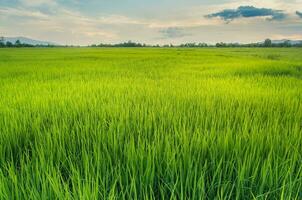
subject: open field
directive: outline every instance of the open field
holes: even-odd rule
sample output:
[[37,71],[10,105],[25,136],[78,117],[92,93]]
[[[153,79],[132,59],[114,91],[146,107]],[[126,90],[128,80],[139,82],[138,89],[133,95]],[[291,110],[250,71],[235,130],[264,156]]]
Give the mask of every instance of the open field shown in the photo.
[[216,199],[302,199],[302,49],[247,49],[243,48],[223,49],[110,49],[71,48],[67,49],[37,49],[0,49],[0,199]]

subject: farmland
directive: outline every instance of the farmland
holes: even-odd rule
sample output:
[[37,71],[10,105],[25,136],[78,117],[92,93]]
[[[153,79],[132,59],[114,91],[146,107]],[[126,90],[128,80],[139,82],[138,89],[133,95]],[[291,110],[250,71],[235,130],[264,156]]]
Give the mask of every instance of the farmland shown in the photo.
[[0,49],[0,199],[302,199],[302,48],[231,48],[227,49],[209,48],[202,49],[176,48],[37,48]]

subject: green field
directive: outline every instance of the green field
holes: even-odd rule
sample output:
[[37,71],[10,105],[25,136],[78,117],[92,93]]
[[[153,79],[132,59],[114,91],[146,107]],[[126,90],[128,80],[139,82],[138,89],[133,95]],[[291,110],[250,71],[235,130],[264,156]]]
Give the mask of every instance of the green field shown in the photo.
[[65,48],[28,49],[0,49],[0,199],[183,199],[302,199],[302,49],[289,48],[279,49],[252,49],[242,48],[220,49],[161,49],[143,48],[139,49]]

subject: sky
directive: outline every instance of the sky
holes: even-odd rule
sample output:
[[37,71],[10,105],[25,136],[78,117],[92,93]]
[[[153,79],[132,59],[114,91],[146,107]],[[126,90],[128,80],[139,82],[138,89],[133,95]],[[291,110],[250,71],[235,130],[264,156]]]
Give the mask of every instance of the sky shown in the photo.
[[283,39],[302,40],[302,0],[241,0],[237,1],[231,0],[0,0],[0,36],[9,37],[16,37],[20,36],[63,44],[86,45],[104,43],[117,43],[130,40],[136,42],[151,44],[177,44],[191,42],[204,42],[213,44],[217,42],[236,42],[245,43],[262,41],[267,38],[276,39]]

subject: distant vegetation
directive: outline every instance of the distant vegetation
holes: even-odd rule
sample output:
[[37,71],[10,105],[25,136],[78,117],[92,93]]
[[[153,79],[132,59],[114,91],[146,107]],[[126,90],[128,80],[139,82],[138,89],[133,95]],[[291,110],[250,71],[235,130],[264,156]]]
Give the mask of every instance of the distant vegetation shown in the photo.
[[0,37],[0,48],[12,48],[29,47],[55,47],[60,45],[53,45],[49,44],[45,45],[39,44],[35,45],[31,44],[23,43],[19,40],[15,40],[17,41],[14,43],[10,41],[5,41],[4,37]]
[[151,45],[138,43],[130,41],[122,43],[116,44],[104,44],[102,43],[97,45],[95,44],[91,45],[91,47],[164,47],[169,48],[175,47],[190,48],[194,48],[215,47],[220,47],[224,48],[233,47],[302,47],[302,42],[298,43],[292,44],[290,40],[285,40],[281,42],[275,44],[272,40],[268,39],[267,38],[264,42],[254,43],[243,44],[239,43],[224,43],[222,42],[214,44],[216,45],[204,43],[188,43],[177,45],[170,44],[160,45]]
[[[152,45],[143,43],[135,42],[130,41],[116,44],[105,44],[107,43],[93,44],[88,47],[153,47],[174,48],[172,47],[181,48],[195,48],[214,47],[221,48],[242,47],[296,47],[302,47],[302,40],[301,42],[293,43],[292,44],[290,40],[285,40],[281,42],[275,43],[271,40],[267,38],[264,42],[254,43],[243,44],[239,43],[223,43],[225,42],[216,43],[215,45],[211,44],[203,43],[188,43],[177,45],[170,44],[158,45],[160,44]],[[4,40],[4,37],[0,37],[0,48],[8,48],[29,47],[76,47],[78,46],[68,45],[62,45],[46,44],[48,45],[42,44],[35,45],[31,44],[23,43],[18,40],[14,43],[7,41]]]

